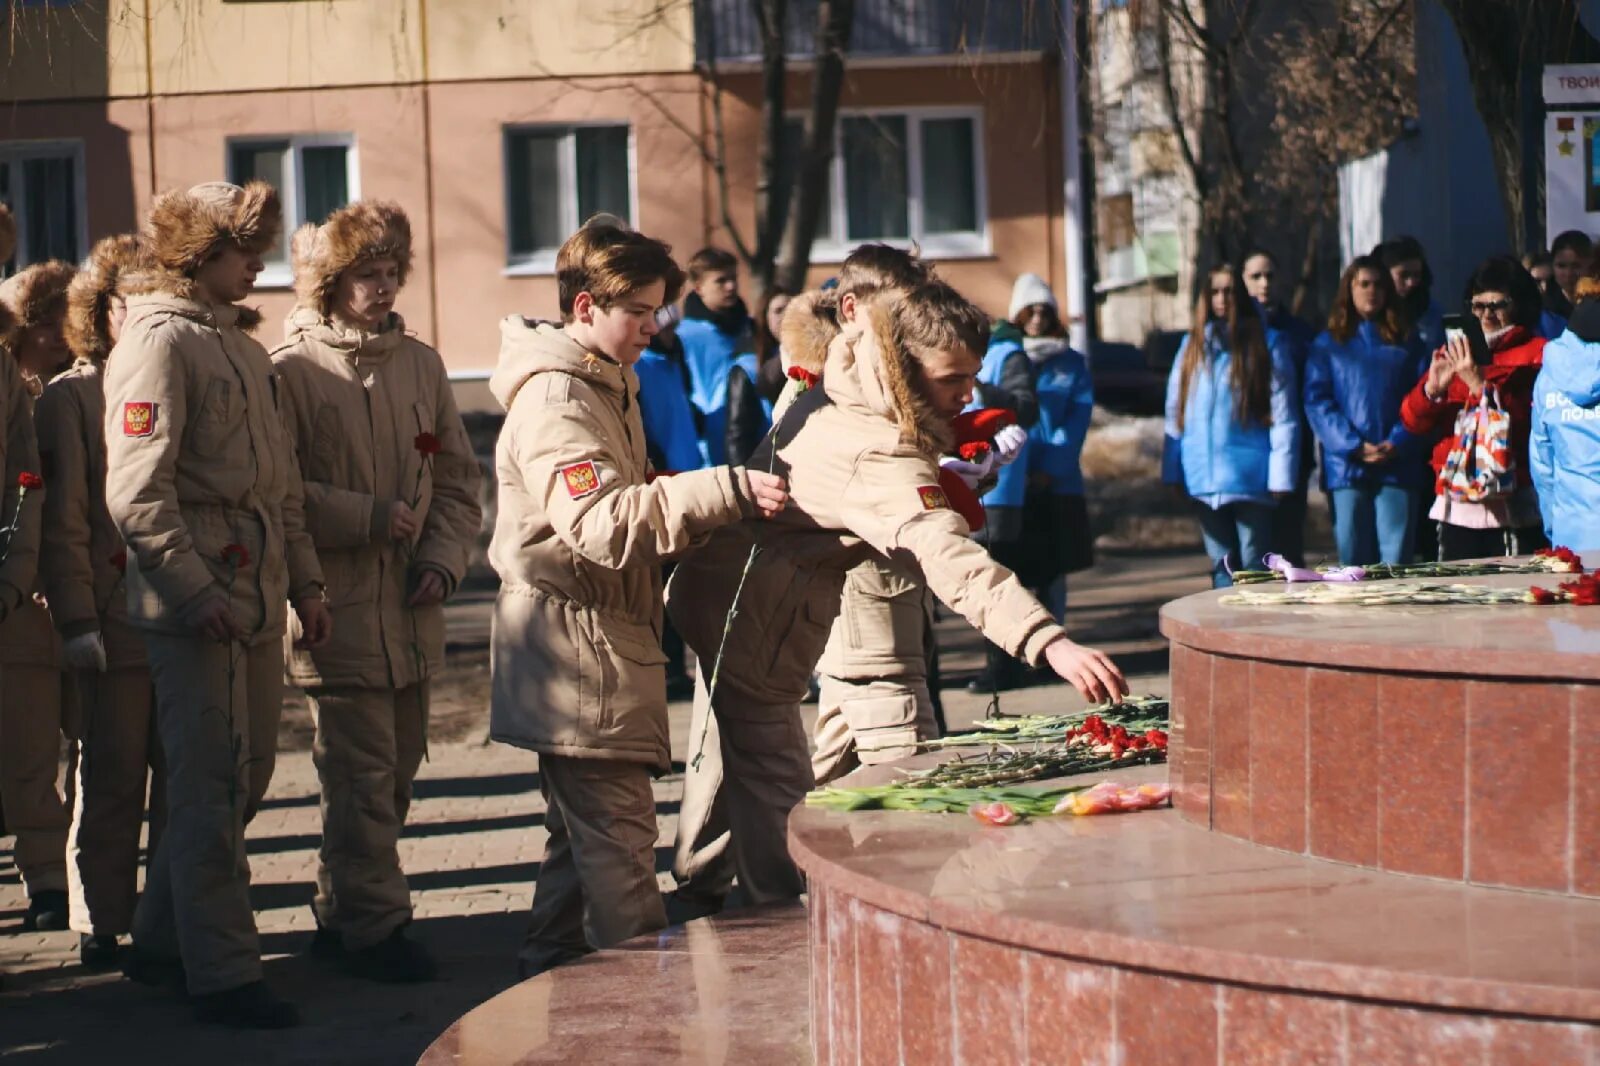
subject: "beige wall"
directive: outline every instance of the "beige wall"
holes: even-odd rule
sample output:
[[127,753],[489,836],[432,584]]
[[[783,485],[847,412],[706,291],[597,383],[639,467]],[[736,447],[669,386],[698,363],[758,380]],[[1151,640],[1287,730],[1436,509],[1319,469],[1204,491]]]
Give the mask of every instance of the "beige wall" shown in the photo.
[[437,81],[513,77],[571,77],[611,73],[635,74],[689,72],[694,62],[691,3],[654,0],[425,0],[428,24],[429,78]]
[[0,141],[74,139],[83,141],[88,240],[91,244],[100,237],[133,230],[148,201],[151,185],[149,135],[146,104],[141,100],[115,100],[32,104],[0,108]]
[[29,7],[5,4],[2,27],[11,35],[0,43],[6,52],[0,68],[0,101],[117,97],[142,94],[147,91],[143,9],[143,0],[83,0],[69,5]]
[[[1047,279],[1059,299],[1063,299],[1061,153],[1056,68],[1039,62],[975,64],[952,63],[927,67],[858,68],[848,71],[840,107],[878,107],[950,105],[975,106],[982,108],[990,256],[937,260],[940,274],[991,315],[1000,316],[1007,310],[1012,284],[1019,273],[1034,272]],[[733,219],[747,237],[752,232],[759,115],[758,74],[727,77],[724,111],[730,159]],[[806,110],[810,79],[802,75],[791,80],[789,106],[795,114]],[[818,264],[810,271],[810,283],[818,284],[834,271],[834,265]],[[709,238],[729,247],[717,215]]]
[[505,195],[502,161],[502,128],[505,124],[630,120],[638,169],[633,184],[639,229],[671,242],[680,259],[688,257],[704,232],[702,173],[697,139],[699,127],[697,78],[688,74],[614,79],[434,85],[431,89],[433,112],[433,168],[437,216],[441,227],[438,258],[440,317],[439,346],[452,370],[492,369],[498,348],[498,319],[513,312],[552,319],[559,314],[554,276],[514,276],[506,274]]
[[[426,339],[435,335],[429,296],[429,217],[423,156],[422,90],[418,88],[371,88],[159,98],[155,103],[156,179],[160,188],[181,187],[226,176],[225,139],[230,136],[318,133],[353,133],[358,154],[359,190],[361,197],[393,199],[405,207],[411,218],[418,264],[412,280],[400,298],[399,309],[410,327]],[[259,290],[254,300],[267,316],[259,336],[269,346],[281,340],[281,323],[294,301],[289,289]]]

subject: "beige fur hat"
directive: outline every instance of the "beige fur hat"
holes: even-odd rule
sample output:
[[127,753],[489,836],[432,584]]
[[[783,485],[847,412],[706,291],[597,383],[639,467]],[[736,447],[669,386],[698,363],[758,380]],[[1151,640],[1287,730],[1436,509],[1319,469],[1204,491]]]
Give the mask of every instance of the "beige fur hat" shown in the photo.
[[184,192],[170,191],[157,197],[145,220],[141,240],[155,267],[169,273],[188,277],[226,240],[260,255],[273,247],[282,227],[281,209],[277,192],[265,182],[254,181],[243,187],[221,182],[203,183]]
[[0,300],[16,318],[15,328],[22,329],[62,322],[67,311],[67,291],[76,269],[65,261],[51,260],[29,266],[0,283]]
[[67,289],[66,341],[77,359],[102,363],[111,347],[108,324],[108,315],[112,298],[141,267],[142,250],[134,234],[125,234],[101,239],[95,246]]
[[405,284],[411,269],[413,257],[411,230],[408,218],[400,205],[386,201],[358,201],[333,212],[322,225],[305,224],[295,234],[291,246],[295,290],[300,303],[325,317],[330,314],[339,277],[345,270],[362,261],[381,258],[393,259],[398,266],[400,286]]

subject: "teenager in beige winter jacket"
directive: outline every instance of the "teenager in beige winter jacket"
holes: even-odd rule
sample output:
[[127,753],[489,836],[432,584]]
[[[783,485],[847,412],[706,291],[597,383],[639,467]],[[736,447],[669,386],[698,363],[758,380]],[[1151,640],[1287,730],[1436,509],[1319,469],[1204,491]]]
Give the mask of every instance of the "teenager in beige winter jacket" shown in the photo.
[[302,226],[292,245],[298,305],[288,319],[285,344],[273,352],[286,418],[296,441],[306,497],[306,522],[321,561],[334,621],[334,637],[320,648],[289,649],[289,679],[306,689],[317,728],[313,755],[322,787],[323,836],[313,908],[319,926],[312,953],[340,961],[355,974],[383,981],[419,981],[432,977],[436,967],[424,948],[404,935],[413,913],[397,846],[426,744],[429,680],[443,665],[443,603],[463,579],[481,520],[478,468],[440,355],[409,333],[393,306],[412,266],[411,230],[405,212],[390,202],[359,202],[335,211],[323,224]]
[[153,713],[154,694],[142,636],[128,622],[123,580],[128,551],[105,505],[104,365],[127,313],[123,289],[138,271],[138,245],[132,234],[100,240],[67,291],[66,337],[76,359],[72,368],[50,381],[37,405],[41,460],[52,476],[45,511],[40,570],[53,621],[64,642],[63,657],[75,680],[79,709],[79,745],[67,855],[67,876],[71,899],[71,928],[79,932],[82,962],[91,969],[116,962],[119,936],[131,932],[147,783],[150,787],[151,853],[156,849],[164,821],[164,771]]
[[[42,596],[44,589],[36,578],[27,598],[0,623],[0,777],[0,794],[6,807],[8,827],[16,836],[15,859],[30,901],[23,925],[27,929],[58,930],[67,928],[69,912],[66,860],[69,808],[57,784],[62,738],[76,736],[76,706],[61,659],[62,645]],[[46,413],[36,405],[45,383],[71,360],[63,332],[67,303],[67,289],[75,270],[67,263],[51,261],[27,267],[0,284],[0,299],[15,321],[10,350],[21,372],[36,429],[45,430]],[[47,483],[54,477],[41,455],[41,470]]]
[[549,838],[539,875],[522,967],[528,974],[666,924],[654,873],[655,817],[649,775],[670,768],[661,631],[660,565],[723,525],[783,506],[779,479],[740,468],[718,467],[650,481],[633,365],[655,332],[655,310],[675,297],[684,279],[664,244],[611,223],[592,222],[567,241],[557,257],[563,325],[505,319],[500,360],[490,386],[508,413],[496,451],[499,511],[489,558],[503,581],[493,617],[491,726],[494,739],[538,751]]
[[[938,457],[949,450],[950,421],[970,402],[986,331],[984,315],[947,285],[934,281],[859,309],[863,332],[837,336],[828,348],[821,384],[797,399],[751,462],[764,468],[777,448],[776,469],[789,477],[792,505],[768,525],[745,522],[723,529],[680,562],[666,600],[674,624],[703,664],[723,655],[717,691],[709,702],[721,735],[723,798],[740,885],[754,903],[798,897],[804,883],[787,852],[785,820],[814,782],[799,707],[839,609],[845,574],[864,559],[876,557],[903,566],[996,644],[1034,664],[1048,664],[1092,700],[1126,692],[1121,673],[1101,653],[1073,644],[1044,608],[975,542],[938,485]],[[701,793],[718,786],[713,774],[697,773],[694,759],[700,738],[692,735],[683,810],[711,811]],[[722,649],[723,626],[737,594],[738,619]],[[680,819],[680,839],[704,839],[699,826]],[[746,578],[741,574],[752,543],[761,548]],[[691,883],[691,895],[709,894]]]
[[265,988],[251,902],[243,835],[270,782],[281,712],[287,603],[292,600],[308,646],[326,642],[331,624],[315,550],[304,523],[301,479],[277,400],[279,386],[266,351],[250,334],[260,315],[238,304],[247,297],[281,226],[277,195],[262,182],[240,187],[218,182],[156,197],[140,235],[152,265],[128,299],[127,319],[106,371],[107,507],[130,549],[126,582],[130,622],[143,632],[156,690],[158,727],[168,768],[168,822],[136,913],[129,972],[141,980],[167,981],[182,973],[199,1018],[243,1028],[295,1025],[299,1012]]

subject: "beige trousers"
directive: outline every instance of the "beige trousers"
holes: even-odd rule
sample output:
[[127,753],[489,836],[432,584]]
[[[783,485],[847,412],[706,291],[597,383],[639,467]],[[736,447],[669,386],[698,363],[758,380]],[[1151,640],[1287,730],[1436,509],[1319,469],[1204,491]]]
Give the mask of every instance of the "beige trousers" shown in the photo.
[[412,919],[411,899],[398,852],[398,842],[412,796],[412,786],[425,752],[429,686],[424,682],[398,690],[326,687],[307,691],[316,726],[313,754],[321,786],[322,841],[317,872],[317,893],[313,905],[322,928],[339,931],[345,947],[356,950],[375,945]]
[[916,753],[916,742],[939,736],[927,679],[898,679],[864,681],[852,681],[823,675],[820,686],[819,712],[814,732],[816,748],[811,761],[817,785],[824,785],[847,774],[862,765],[875,765],[907,757]]
[[540,785],[546,804],[547,843],[536,881],[527,937],[519,959],[531,972],[666,926],[665,912],[655,874],[654,850],[658,830],[649,767],[641,763],[540,754],[539,759]]
[[156,853],[165,819],[165,768],[154,716],[154,693],[148,668],[133,667],[103,672],[80,671],[75,678],[82,712],[72,822],[69,836],[67,873],[71,900],[71,928],[81,933],[118,936],[131,931],[137,897],[140,834],[145,814],[148,783],[150,824],[149,855]]
[[249,897],[250,871],[245,846],[245,827],[257,811],[272,775],[282,700],[284,660],[280,638],[250,646],[151,633],[145,637],[156,694],[156,717],[167,768],[168,820],[135,915],[134,940],[145,951],[182,958],[191,995],[219,992],[261,979],[259,942]]
[[[690,751],[675,847],[674,873],[682,896],[720,903],[735,874],[751,905],[796,899],[805,890],[804,879],[787,850],[787,817],[814,785],[809,752],[798,703],[763,704],[729,690],[720,691],[713,709],[703,676],[697,680],[690,734]],[[694,752],[704,729],[706,741],[697,764]]]
[[45,891],[66,891],[68,887],[66,858],[71,799],[58,788],[63,734],[71,738],[75,730],[70,678],[55,666],[0,665],[0,800],[4,806],[8,831],[15,835],[14,860],[20,872],[26,893],[31,897]]

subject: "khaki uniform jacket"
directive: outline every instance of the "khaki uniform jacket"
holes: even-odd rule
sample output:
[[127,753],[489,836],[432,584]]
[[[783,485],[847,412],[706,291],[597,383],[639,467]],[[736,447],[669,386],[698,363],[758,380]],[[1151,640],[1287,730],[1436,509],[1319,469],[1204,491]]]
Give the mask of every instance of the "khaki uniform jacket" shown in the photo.
[[771,522],[744,522],[720,531],[678,564],[667,600],[673,623],[703,663],[713,662],[750,546],[760,547],[744,588],[724,655],[720,682],[733,700],[765,705],[796,703],[804,696],[837,614],[846,572],[873,556],[913,580],[924,580],[934,594],[1008,652],[1038,664],[1046,646],[1065,633],[1008,569],[993,561],[939,490],[936,457],[902,440],[900,422],[923,415],[896,411],[882,373],[879,335],[870,330],[858,337],[838,336],[829,347],[822,384],[804,393],[790,407],[749,465],[765,470],[776,439],[778,472],[789,478],[790,505]]
[[514,315],[502,323],[502,351],[490,388],[508,412],[497,445],[498,513],[489,559],[504,583],[496,605],[491,733],[495,739],[546,753],[649,763],[664,770],[670,766],[661,631],[660,565],[746,512],[740,472],[724,466],[648,481],[646,448],[638,402],[638,381],[632,369],[591,355],[553,324],[533,325]]
[[84,360],[51,381],[37,403],[39,446],[50,490],[45,501],[40,575],[55,627],[65,640],[96,631],[103,632],[109,669],[145,666],[144,643],[128,625],[124,578],[127,548],[106,506],[105,398],[103,368]]
[[[279,413],[278,385],[265,349],[242,329],[240,307],[205,305],[170,291],[129,297],[126,321],[106,371],[107,507],[129,547],[130,564],[126,577],[129,618],[138,628],[181,636],[195,635],[187,617],[203,596],[224,594],[249,644],[280,640],[286,629],[287,600],[316,595],[323,582],[313,543],[304,526],[303,494],[293,443]],[[246,548],[249,560],[235,571],[223,560],[223,549],[233,543]]]
[[[443,605],[409,608],[419,568],[439,572],[451,594],[465,575],[482,516],[478,498],[480,475],[442,360],[434,350],[406,333],[398,315],[378,334],[345,330],[302,306],[288,318],[286,344],[272,352],[286,420],[295,438],[304,483],[306,523],[322,567],[334,621],[333,637],[321,649],[289,649],[289,678],[298,685],[405,688],[437,672],[444,659]],[[414,506],[422,531],[411,547],[388,538],[389,509],[396,499]],[[421,433],[436,435],[442,450],[426,461],[414,444]]]
[[34,604],[43,507],[50,486],[47,479],[45,489],[19,493],[18,479],[23,473],[42,474],[35,435],[34,402],[24,383],[17,362],[0,347],[0,410],[5,417],[4,432],[0,434],[0,466],[5,480],[0,485],[0,663],[15,665],[50,665],[58,662],[59,642],[49,620],[48,613]]

